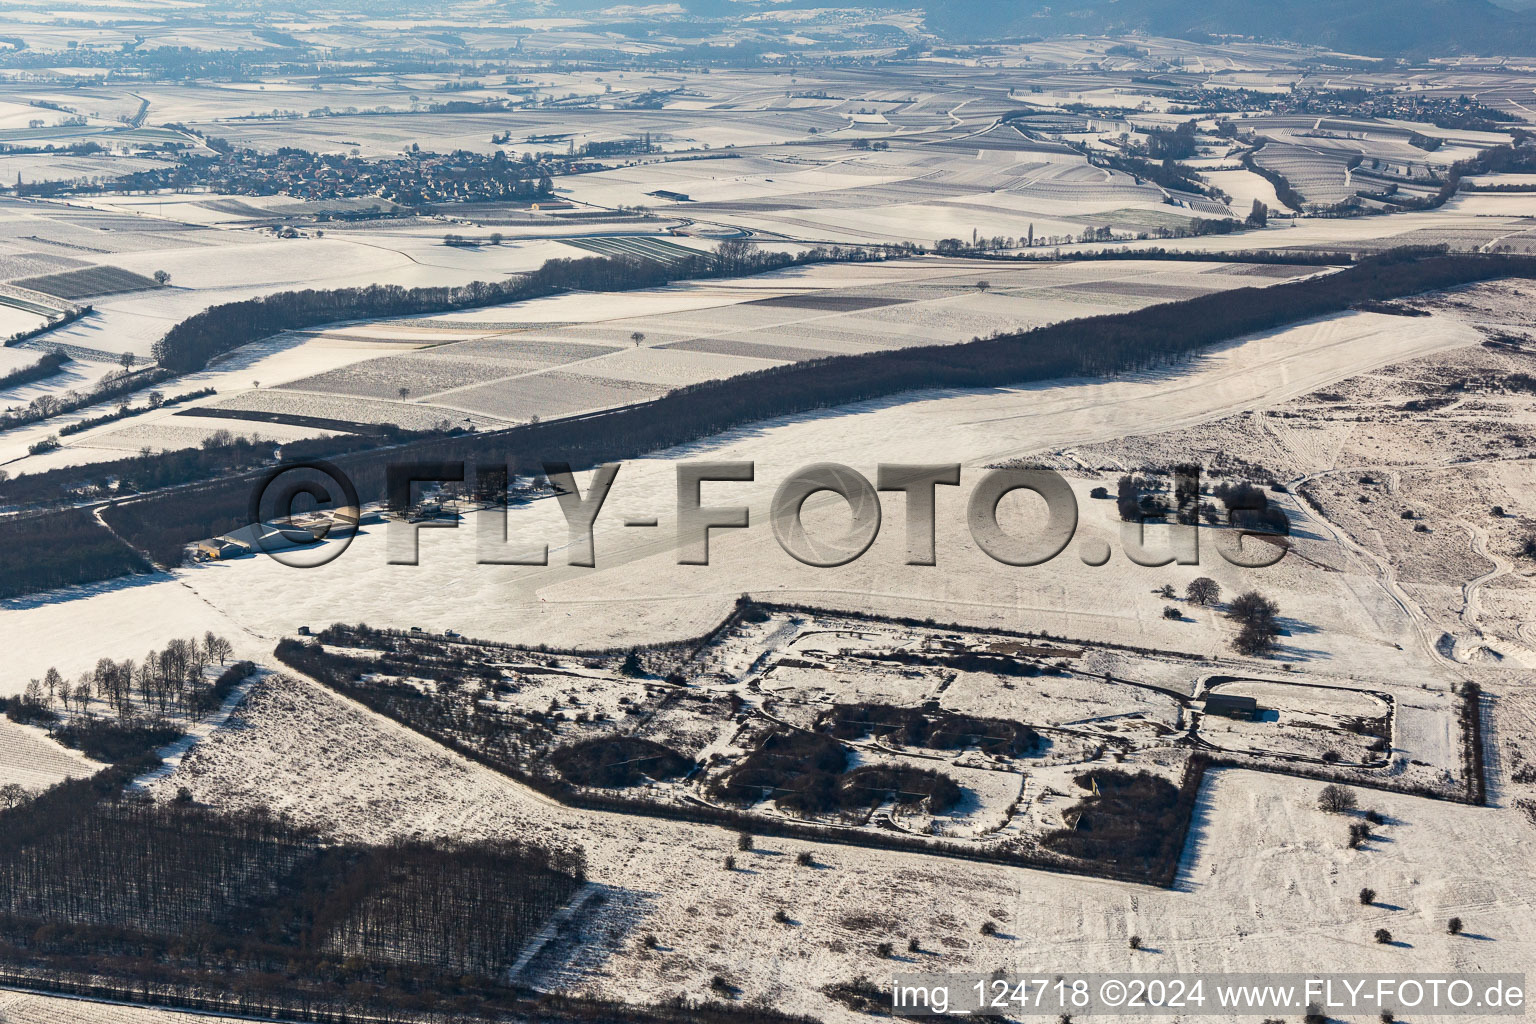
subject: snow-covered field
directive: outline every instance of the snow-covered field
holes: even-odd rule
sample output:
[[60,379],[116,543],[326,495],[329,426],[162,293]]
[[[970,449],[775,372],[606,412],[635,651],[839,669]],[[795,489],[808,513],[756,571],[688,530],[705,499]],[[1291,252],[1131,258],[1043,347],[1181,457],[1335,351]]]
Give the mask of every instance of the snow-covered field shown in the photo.
[[[1289,484],[1306,499],[1298,509],[1321,537],[1341,538],[1339,553],[1362,558],[1365,571],[1385,574],[1394,601],[1418,623],[1420,656],[1508,672],[1536,662],[1529,566],[1518,552],[1536,520],[1536,508],[1529,503],[1533,468],[1525,454],[1536,436],[1528,393],[1500,385],[1536,368],[1528,353],[1504,346],[1472,345],[1416,357],[1367,375],[1344,380],[1250,415],[1243,413],[1196,427],[1061,449],[1053,463],[1069,470],[1140,463],[1155,465],[1192,456],[1211,467],[1247,466]],[[1413,303],[1496,335],[1528,334],[1536,322],[1536,295],[1528,281],[1479,285]],[[1319,547],[1325,561],[1341,565]]]
[[[702,635],[745,593],[773,601],[1077,638],[1060,671],[1027,679],[869,664],[860,656],[902,643],[835,618],[832,636],[776,616],[716,649],[715,707],[648,720],[642,734],[704,758],[741,756],[731,698],[749,691],[802,727],[841,696],[1027,719],[1053,744],[1023,775],[966,753],[949,767],[971,797],[941,821],[903,811],[897,827],[1034,836],[1067,823],[1074,774],[1108,736],[1165,778],[1183,761],[1162,739],[1187,724],[1185,698],[1219,675],[1278,714],[1273,722],[1200,721],[1199,736],[1230,751],[1311,756],[1317,743],[1400,782],[1463,781],[1454,684],[1484,682],[1491,807],[1357,791],[1387,822],[1358,850],[1316,801],[1322,783],[1229,767],[1207,776],[1173,890],[887,851],[761,837],[749,852],[725,829],[563,807],[306,680],[266,676],[242,708],[148,786],[230,808],[264,804],[346,839],[510,837],[584,849],[603,900],[529,965],[520,982],[635,1001],[706,997],[716,975],[753,1000],[834,1022],[864,1019],[821,994],[823,986],[902,971],[1526,970],[1536,959],[1536,717],[1526,680],[1536,661],[1536,578],[1520,547],[1536,527],[1536,409],[1514,375],[1535,373],[1529,354],[1483,345],[1493,333],[1532,338],[1530,283],[1489,285],[1416,301],[1428,317],[1352,312],[1240,339],[1173,368],[1106,379],[906,395],[752,425],[624,464],[598,522],[596,569],[570,566],[558,502],[534,499],[507,514],[511,543],[549,542],[549,567],[482,564],[477,513],[422,535],[419,566],[387,564],[391,524],[372,522],[338,561],[306,571],[251,557],[0,602],[7,642],[0,697],[56,665],[68,677],[209,629],[269,668],[278,639],[340,620],[554,646],[617,647]],[[930,257],[820,266],[615,295],[575,294],[438,316],[338,325],[269,338],[158,389],[172,397],[211,387],[217,394],[67,436],[60,451],[28,457],[27,447],[99,407],[0,435],[0,465],[13,474],[198,444],[219,429],[287,441],[325,430],[195,414],[209,410],[478,429],[618,405],[792,361],[942,343],[1330,270],[1222,262],[1222,252],[1258,248],[1373,251],[1405,243],[1536,250],[1536,212],[1527,193],[1461,193],[1440,209],[1383,216],[1272,219],[1269,229],[1170,241],[1158,233],[1222,211],[1023,134],[1002,117],[1032,107],[1044,125],[1068,103],[1089,110],[1065,137],[1101,154],[1186,120],[1167,91],[1128,81],[1151,70],[1257,92],[1395,85],[1387,66],[1323,78],[1310,69],[1330,55],[1269,44],[1136,39],[1141,55],[1091,37],[1035,41],[881,67],[564,71],[567,54],[589,47],[640,58],[654,45],[605,33],[603,19],[679,15],[679,7],[514,20],[480,5],[449,5],[426,21],[364,15],[284,20],[282,30],[343,53],[402,38],[432,61],[452,47],[441,29],[561,65],[476,80],[438,70],[165,82],[114,79],[86,69],[0,81],[0,137],[12,144],[186,140],[171,122],[267,151],[286,145],[391,158],[410,146],[521,154],[645,137],[656,149],[553,181],[575,210],[445,206],[354,222],[319,218],[366,212],[374,202],[200,193],[0,200],[0,284],[96,266],[170,276],[169,287],[90,297],[96,313],[47,336],[78,354],[57,377],[0,394],[1,407],[94,384],[131,353],[141,366],[168,327],[213,304],[291,289],[498,280],[635,235],[701,251],[738,232],[767,248],[1032,235],[1072,252],[1106,247],[1069,239],[1108,225],[1122,250],[1161,246],[1210,254],[1209,261],[1000,262]],[[1199,565],[1133,565],[1112,497],[1119,474],[1191,458],[1257,479],[1294,523],[1290,555],[1266,570],[1228,565],[1206,529]],[[905,501],[886,492],[879,538],[850,565],[813,569],[783,553],[767,521],[774,489],[800,466],[830,460],[874,478],[881,463],[960,463],[963,486],[937,488],[937,567],[905,565]],[[1257,115],[1234,119],[1310,203],[1334,203],[1393,174],[1430,191],[1429,174],[1509,137],[1404,123]],[[966,497],[991,466],[1041,459],[1066,475],[1080,511],[1074,542],[1044,565],[1007,567],[982,552],[966,527]],[[171,24],[170,8],[147,5],[124,31],[110,6],[20,0],[0,17],[0,38],[95,53],[153,44],[227,53],[276,45],[245,28]],[[754,462],[753,481],[706,483],[703,504],[748,508],[751,528],[712,532],[709,566],[678,565],[677,465],[697,460]],[[1272,659],[1236,656],[1228,617],[1178,596],[1196,575],[1275,599],[1284,633]],[[35,789],[98,767],[31,728],[0,720],[0,781]],[[209,1018],[0,991],[0,1018],[13,1023],[212,1024]],[[534,676],[501,702],[538,711],[573,694],[617,721],[652,682],[612,672],[593,683]],[[1196,165],[1242,218],[1255,200],[1282,210],[1271,183],[1234,165],[1241,147],[1205,120]],[[0,182],[118,174],[163,162],[159,155],[0,154]],[[1527,114],[1511,71],[1439,69],[1413,76]],[[849,525],[842,503],[822,494],[804,507],[812,533]],[[998,507],[1005,530],[1037,529],[1040,504],[1018,493]],[[786,6],[752,14],[753,31],[831,17]],[[858,764],[916,763],[924,755],[859,740]],[[425,109],[447,97],[517,109],[448,115]],[[40,315],[0,305],[0,336],[38,325]],[[922,30],[915,14],[881,12],[892,38]],[[31,347],[0,353],[0,373],[35,360]],[[1433,151],[1409,143],[1412,131],[1444,141]],[[488,244],[445,246],[450,231]]]
[[[23,619],[30,619],[27,644],[17,644],[5,671],[5,697],[21,693],[30,678],[41,678],[49,667],[57,667],[67,680],[93,669],[100,657],[139,659],[146,650],[163,648],[169,639],[212,632],[229,639],[234,648],[234,659],[268,660],[277,637],[256,632],[216,609],[168,573],[126,579],[0,603],[0,614],[21,629]],[[78,642],[83,634],[93,638],[89,646]]]
[[[1151,230],[1171,215],[1165,190],[1126,174],[1090,165],[1084,157],[1058,145],[1032,142],[1010,126],[958,134],[941,142],[894,146],[886,151],[787,151],[783,156],[751,155],[739,159],[639,164],[571,179],[569,197],[600,206],[650,206],[662,212],[777,236],[833,242],[910,241],[930,246],[943,238],[967,238],[978,230],[984,237],[1073,236],[1110,218],[1121,230]],[[688,203],[651,198],[657,189],[688,196]],[[1170,223],[1185,226],[1194,212],[1181,208]],[[1216,203],[1204,215],[1225,214],[1225,208]]]
[[31,792],[37,792],[65,779],[86,777],[100,770],[103,766],[45,737],[39,729],[14,724],[7,720],[0,720],[0,786],[16,784]]
[[0,1010],[8,1024],[77,1024],[86,1020],[94,1024],[224,1024],[228,1017],[185,1013],[151,1007],[95,1002],[12,991],[0,991]]
[[[1167,580],[1179,588],[1199,571],[1215,575],[1225,587],[1242,586],[1246,576],[1214,558],[1197,567],[1140,568],[1118,557],[1101,570],[1083,566],[1072,549],[1046,565],[1020,570],[996,564],[976,550],[963,525],[963,497],[986,464],[1069,446],[1196,423],[1252,407],[1269,405],[1394,361],[1475,342],[1479,335],[1450,317],[1410,318],[1349,314],[1248,339],[1167,372],[944,396],[917,395],[744,429],[698,446],[627,464],[620,473],[599,528],[597,570],[575,570],[557,563],[546,569],[476,566],[474,529],[426,532],[419,567],[384,565],[384,529],[370,526],[341,560],[299,575],[265,559],[182,571],[179,577],[217,606],[271,634],[336,620],[338,606],[373,624],[420,625],[488,638],[601,645],[697,634],[719,619],[727,604],[743,591],[906,614],[916,609],[1002,625],[1048,628],[1060,634],[1216,651],[1226,642],[1215,620],[1165,621],[1153,590]],[[840,569],[809,569],[781,552],[763,520],[772,490],[795,469],[816,461],[841,461],[872,476],[877,462],[955,461],[967,465],[960,493],[939,492],[940,570],[902,565],[901,503],[886,501],[887,523],[871,551]],[[1289,559],[1255,579],[1322,628],[1305,643],[1338,670],[1375,674],[1384,663],[1417,675],[1421,659],[1394,649],[1410,626],[1391,614],[1389,599],[1345,575],[1310,572],[1298,559]],[[675,461],[682,458],[756,461],[757,483],[708,485],[706,502],[750,505],[755,528],[714,534],[710,567],[676,565],[674,511]],[[552,503],[536,501],[512,511],[510,534],[514,539],[564,538],[564,525]],[[1083,535],[1119,543],[1112,508],[1086,496],[1093,479],[1077,482]],[[656,531],[623,530],[619,518],[660,515]]]

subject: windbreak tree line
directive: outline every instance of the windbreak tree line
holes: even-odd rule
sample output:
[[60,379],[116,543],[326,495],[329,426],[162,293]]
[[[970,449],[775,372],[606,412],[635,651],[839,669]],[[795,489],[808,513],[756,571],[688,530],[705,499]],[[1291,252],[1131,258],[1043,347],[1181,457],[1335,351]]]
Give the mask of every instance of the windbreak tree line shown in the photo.
[[[1364,300],[1384,300],[1497,278],[1536,276],[1536,259],[1521,256],[1457,255],[1411,250],[1389,252],[1337,273],[1264,288],[1244,288],[1119,314],[1084,318],[961,345],[926,346],[790,364],[731,379],[684,387],[653,401],[590,416],[530,424],[502,431],[429,441],[387,453],[361,453],[337,458],[365,502],[384,499],[386,462],[399,459],[509,464],[516,473],[537,474],[546,459],[559,458],[579,467],[633,457],[762,420],[923,389],[994,387],[1026,381],[1110,374],[1166,366],[1221,341],[1315,317],[1341,312]],[[165,565],[179,562],[184,545],[242,525],[254,478],[244,477],[121,504],[104,511],[106,520]],[[560,273],[594,288],[613,285],[609,275],[625,273],[614,260],[577,260]],[[107,559],[95,575],[80,570],[71,582],[104,579],[132,570]],[[46,547],[28,571],[46,575],[53,559],[73,560]],[[0,573],[0,596],[18,592],[8,575]],[[0,551],[8,547],[10,524],[0,523]],[[635,272],[671,274],[660,267]]]
[[391,445],[398,445],[465,432],[460,427],[445,431],[409,431],[381,424],[376,434],[346,434],[320,438],[280,441],[234,435],[221,444],[214,438],[205,439],[203,446],[153,453],[147,450],[118,459],[56,468],[0,480],[0,504],[26,506],[66,504],[105,499],[120,499],[161,488],[216,478],[268,466],[274,463],[279,450],[288,461],[324,458]]
[[[630,458],[754,422],[922,389],[994,387],[1034,380],[1105,375],[1167,366],[1220,341],[1346,310],[1359,301],[1390,299],[1494,278],[1536,276],[1536,258],[1430,253],[1409,249],[1367,259],[1346,270],[1293,283],[1238,289],[1123,313],[1084,318],[959,345],[935,345],[807,361],[681,388],[652,401],[597,414],[424,443],[391,457],[506,465],[523,476],[541,473],[543,460],[559,458],[579,467]],[[156,496],[108,510],[106,519],[162,561],[175,562],[183,544],[213,535],[209,530],[241,516],[252,484],[244,481],[231,485],[214,485],[174,499]],[[385,457],[365,454],[337,459],[367,502],[385,498]]]
[[33,364],[15,369],[0,376],[0,390],[17,387],[50,377],[59,372],[65,363],[69,362],[68,356],[61,352],[53,351],[46,353]]
[[477,281],[463,286],[406,288],[394,285],[286,292],[211,307],[174,326],[153,346],[154,359],[163,366],[179,373],[199,371],[218,355],[274,334],[342,320],[416,315],[475,308],[541,297],[569,290],[618,291],[662,286],[672,281],[728,274],[749,273],[794,264],[799,258],[785,253],[759,251],[748,245],[724,245],[722,254],[705,253],[670,264],[628,256],[548,260],[538,269],[502,282]]
[[1400,202],[1402,206],[1416,208],[1431,208],[1441,206],[1461,189],[1463,179],[1467,177],[1536,172],[1536,134],[1516,128],[1512,133],[1512,143],[1495,146],[1479,151],[1476,156],[1455,162],[1448,171],[1445,182],[1438,193],[1415,204]]

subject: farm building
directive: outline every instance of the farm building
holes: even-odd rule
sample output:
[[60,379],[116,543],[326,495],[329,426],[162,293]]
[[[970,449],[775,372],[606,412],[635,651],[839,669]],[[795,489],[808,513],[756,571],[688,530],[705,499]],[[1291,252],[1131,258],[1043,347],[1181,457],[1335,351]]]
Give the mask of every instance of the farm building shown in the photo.
[[646,194],[652,197],[677,202],[692,202],[688,194],[667,190],[656,190],[646,193]]
[[196,546],[195,557],[199,560],[223,560],[250,555],[252,551],[248,545],[227,537],[220,537],[199,542]]
[[1209,715],[1219,715],[1230,718],[1251,720],[1256,719],[1260,710],[1254,697],[1232,694],[1212,693],[1205,699],[1205,712]]
[[226,559],[264,551],[282,550],[313,543],[316,539],[317,530],[300,526],[262,523],[248,525],[230,533],[199,545],[207,557]]

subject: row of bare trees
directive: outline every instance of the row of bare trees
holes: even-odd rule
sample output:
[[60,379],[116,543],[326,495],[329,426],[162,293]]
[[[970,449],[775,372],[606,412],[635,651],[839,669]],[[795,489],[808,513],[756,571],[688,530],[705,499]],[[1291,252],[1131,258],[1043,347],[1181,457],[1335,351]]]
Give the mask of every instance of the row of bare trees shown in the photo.
[[150,649],[141,661],[100,658],[93,670],[83,672],[72,682],[51,666],[42,678],[29,680],[21,701],[38,718],[37,711],[51,712],[55,701],[67,712],[88,713],[99,703],[123,717],[134,713],[136,698],[141,712],[154,709],[162,715],[172,710],[188,713],[195,710],[194,699],[205,687],[205,669],[216,661],[221,667],[234,651],[228,640],[209,631],[201,638],[173,639],[160,650]]

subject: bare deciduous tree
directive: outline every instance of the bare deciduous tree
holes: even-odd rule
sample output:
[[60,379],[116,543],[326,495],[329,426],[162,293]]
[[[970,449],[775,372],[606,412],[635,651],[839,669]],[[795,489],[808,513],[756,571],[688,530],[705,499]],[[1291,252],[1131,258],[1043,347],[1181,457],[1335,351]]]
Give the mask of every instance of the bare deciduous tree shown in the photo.
[[1342,786],[1331,784],[1321,790],[1318,800],[1318,805],[1321,810],[1330,813],[1345,813],[1355,808],[1357,803],[1354,793]]
[[233,652],[232,644],[226,639],[218,636],[209,631],[204,636],[204,650],[210,659],[216,658],[221,666]]
[[1198,577],[1187,584],[1185,596],[1190,603],[1201,605],[1211,605],[1219,600],[1221,591],[1219,584],[1214,580],[1208,577]]

